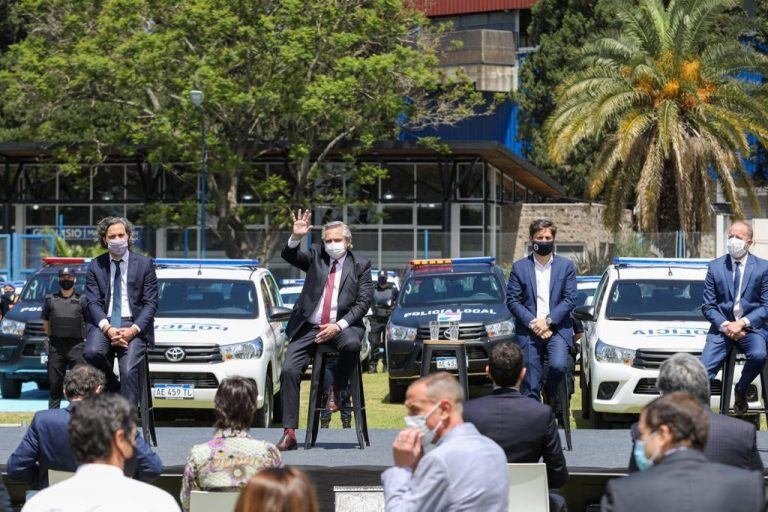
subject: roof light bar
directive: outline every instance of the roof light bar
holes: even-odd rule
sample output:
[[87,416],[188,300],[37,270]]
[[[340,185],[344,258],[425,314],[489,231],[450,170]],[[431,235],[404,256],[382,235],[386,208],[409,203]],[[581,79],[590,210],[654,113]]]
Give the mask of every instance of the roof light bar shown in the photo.
[[463,258],[430,259],[414,259],[410,261],[410,264],[414,266],[437,265],[478,264],[495,264],[495,257],[465,257]]
[[577,279],[577,283],[584,283],[599,282],[601,278],[601,276],[577,276],[576,281]]
[[196,267],[224,267],[228,266],[247,267],[255,267],[259,265],[259,259],[196,259],[174,258],[155,258],[154,263],[159,266],[173,266]]
[[305,279],[301,278],[281,278],[279,281],[280,286],[286,286],[293,285],[297,286],[299,285],[303,285],[305,281]]
[[675,266],[697,266],[695,267],[707,266],[711,260],[704,258],[645,258],[623,257],[614,257],[613,264],[625,267],[640,266],[658,266],[662,267]]
[[89,263],[91,260],[91,258],[74,257],[52,257],[45,257],[42,259],[43,263],[51,265],[71,265]]

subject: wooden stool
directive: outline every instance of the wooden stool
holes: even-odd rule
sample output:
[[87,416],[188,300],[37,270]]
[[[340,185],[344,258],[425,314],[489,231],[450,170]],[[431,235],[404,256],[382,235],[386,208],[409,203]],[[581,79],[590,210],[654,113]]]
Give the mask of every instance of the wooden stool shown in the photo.
[[468,386],[467,361],[465,341],[461,340],[440,340],[424,339],[421,362],[421,377],[426,376],[431,372],[433,353],[436,351],[446,351],[453,352],[456,356],[457,367],[459,383],[464,390],[465,399],[469,399]]
[[[727,361],[722,370],[722,380],[720,404],[720,414],[729,415],[731,411],[730,403],[738,351],[737,347],[731,347],[728,352]],[[768,365],[764,365],[760,377],[763,405],[762,409],[750,409],[750,411],[756,411],[760,414],[764,414],[768,422]]]
[[144,362],[142,370],[140,374],[140,380],[139,385],[141,390],[139,407],[141,422],[142,434],[145,440],[153,447],[157,447],[157,438],[155,428],[151,379],[149,371],[149,361],[147,352],[144,357]]
[[[322,401],[323,395],[326,359],[330,355],[338,355],[336,349],[326,343],[319,345],[316,349],[312,365],[312,370],[308,414],[308,421],[304,444],[305,450],[315,446],[319,429],[321,412],[326,410],[325,405]],[[355,427],[360,450],[370,445],[367,424],[367,419],[364,398],[361,364],[358,353],[350,378],[349,386],[352,402],[352,406],[339,406],[340,411],[353,411]],[[341,405],[341,398],[337,397]]]

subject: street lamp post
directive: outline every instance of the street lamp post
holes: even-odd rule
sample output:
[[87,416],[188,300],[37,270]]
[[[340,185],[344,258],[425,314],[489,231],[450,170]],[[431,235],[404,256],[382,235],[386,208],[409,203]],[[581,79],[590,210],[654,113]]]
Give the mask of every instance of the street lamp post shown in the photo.
[[196,90],[190,90],[190,99],[199,111],[200,115],[201,145],[201,166],[200,187],[199,210],[199,239],[200,247],[199,254],[201,258],[206,258],[206,215],[207,193],[207,166],[206,131],[204,114],[202,106],[204,96],[202,91]]

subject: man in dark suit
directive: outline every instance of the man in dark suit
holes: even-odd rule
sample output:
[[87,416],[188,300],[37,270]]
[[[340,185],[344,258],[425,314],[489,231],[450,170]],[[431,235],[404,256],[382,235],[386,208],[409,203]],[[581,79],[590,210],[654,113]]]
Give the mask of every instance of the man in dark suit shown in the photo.
[[[709,432],[704,451],[705,456],[711,461],[742,468],[763,471],[763,465],[756,444],[756,429],[751,423],[732,417],[713,413],[709,407],[710,397],[710,388],[706,369],[696,357],[686,353],[677,353],[660,365],[657,387],[662,394],[677,392],[685,392],[698,399],[706,410],[709,418]],[[629,470],[634,473],[638,468],[633,456],[636,440],[638,436],[637,423],[632,428],[633,451],[630,455]]]
[[768,335],[768,262],[749,253],[749,248],[753,245],[751,225],[743,221],[737,221],[730,226],[728,236],[728,254],[712,261],[708,267],[703,295],[702,312],[711,324],[701,359],[708,372],[710,380],[714,380],[731,347],[736,347],[745,354],[747,360],[742,370],[741,377],[734,389],[734,409],[737,414],[745,414],[748,409],[746,395],[749,384],[761,373],[766,361],[766,342]]
[[524,352],[527,370],[522,392],[528,396],[538,399],[544,380],[544,357],[548,358],[546,381],[544,389],[551,404],[556,400],[558,386],[566,372],[569,347],[573,345],[573,322],[571,313],[575,306],[577,294],[575,269],[571,261],[553,254],[554,244],[557,228],[550,220],[538,219],[531,224],[529,230],[533,254],[514,263],[508,281],[506,298],[508,307],[515,317],[516,340]]
[[365,328],[363,322],[372,302],[373,290],[369,261],[351,253],[351,232],[343,222],[332,222],[325,225],[322,231],[323,244],[312,245],[308,251],[300,250],[301,239],[311,230],[311,211],[299,212],[294,216],[293,233],[282,252],[283,259],[306,274],[303,290],[293,309],[286,332],[291,341],[286,354],[281,377],[281,392],[284,433],[277,447],[282,450],[297,449],[295,430],[298,426],[299,395],[301,376],[309,365],[318,343],[331,343],[339,352],[334,381],[328,392],[327,410],[338,411],[339,391],[346,388],[353,365],[358,357]]
[[[106,374],[108,391],[119,392],[132,404],[137,404],[139,397],[139,375],[147,348],[154,345],[154,317],[157,306],[157,280],[152,259],[130,250],[135,237],[132,224],[123,217],[107,217],[99,222],[97,230],[100,242],[108,252],[92,260],[88,268],[86,284],[86,296],[88,308],[88,318],[85,360]],[[120,374],[119,382],[112,369],[115,354],[118,359]]]
[[[550,489],[561,488],[567,481],[569,476],[559,437],[555,416],[551,408],[535,400],[523,396],[519,390],[526,371],[523,365],[523,353],[519,346],[507,342],[496,344],[491,351],[487,372],[495,387],[491,394],[467,401],[464,405],[463,417],[465,421],[473,424],[481,434],[492,439],[503,448],[509,463],[536,463],[543,459],[547,469],[547,478]],[[551,495],[551,509],[556,510],[563,510],[565,505],[563,498],[557,495]]]
[[[22,441],[7,461],[8,478],[19,482],[37,486],[42,489],[48,486],[48,469],[75,472],[77,465],[69,443],[68,425],[72,411],[80,401],[100,393],[105,385],[105,377],[100,371],[91,366],[80,364],[66,374],[64,382],[64,395],[71,402],[67,408],[40,411],[36,413]],[[141,436],[137,435],[135,443],[135,457],[125,467],[126,476],[135,476],[142,481],[150,482],[159,476],[163,468],[160,458],[154,453]]]
[[765,507],[765,487],[762,472],[746,470],[709,461],[702,452],[707,441],[709,419],[706,411],[697,399],[686,393],[676,392],[663,395],[649,404],[641,414],[639,425],[639,438],[635,454],[637,464],[643,471],[609,481],[601,503],[603,512],[723,512],[763,512]]

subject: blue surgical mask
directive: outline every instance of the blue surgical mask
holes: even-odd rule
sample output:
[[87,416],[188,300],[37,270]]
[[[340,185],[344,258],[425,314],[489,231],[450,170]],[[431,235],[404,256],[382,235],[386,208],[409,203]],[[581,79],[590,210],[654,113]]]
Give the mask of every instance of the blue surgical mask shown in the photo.
[[646,456],[644,448],[644,442],[638,439],[635,443],[633,453],[634,460],[637,466],[640,471],[644,471],[650,468],[654,465],[654,462]]
[[425,415],[408,416],[404,418],[405,423],[408,428],[414,428],[419,430],[424,434],[423,443],[425,445],[430,445],[434,440],[436,430],[442,425],[442,420],[436,425],[434,429],[429,428],[426,423],[427,418],[437,410],[440,404],[438,403]]

